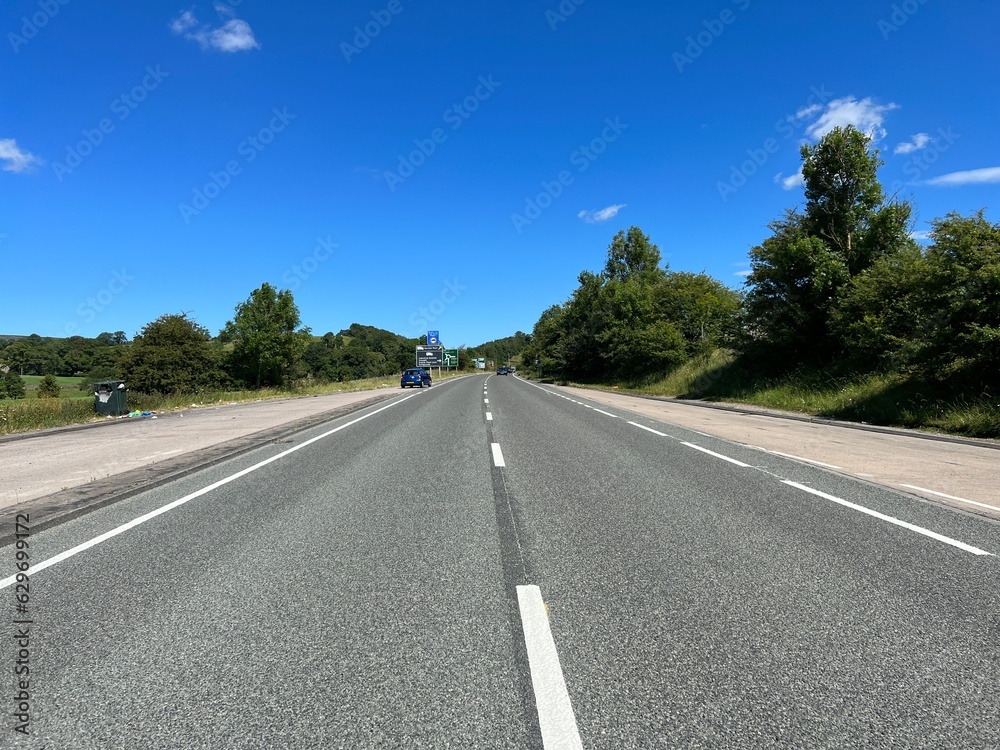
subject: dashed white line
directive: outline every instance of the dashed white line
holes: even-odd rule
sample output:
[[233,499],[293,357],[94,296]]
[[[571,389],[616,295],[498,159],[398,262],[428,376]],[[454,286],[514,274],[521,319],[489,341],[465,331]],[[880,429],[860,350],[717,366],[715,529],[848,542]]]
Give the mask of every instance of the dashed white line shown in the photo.
[[962,498],[928,489],[907,484],[901,484],[901,486],[949,499],[973,505],[992,510],[1000,510],[1000,507],[983,503]]
[[837,497],[789,480],[783,480],[784,484],[839,504],[857,511],[885,521],[952,546],[979,556],[993,556],[989,552],[927,529],[865,507],[858,505]]
[[617,416],[609,413],[605,411],[598,409],[594,408],[593,411],[608,416],[612,418],[618,418]]
[[683,442],[681,444],[689,447],[744,468],[751,468],[750,465],[729,457],[688,442]]
[[497,443],[492,443],[491,447],[494,463],[496,467],[505,467],[505,463],[501,448],[501,446]]
[[489,399],[484,399],[484,403],[487,404],[489,403]]
[[656,435],[662,437],[669,437],[667,434],[645,426],[634,422],[629,421],[628,424],[639,428]]
[[486,412],[486,420],[489,421],[493,421],[493,416],[491,412]]
[[542,739],[544,750],[582,750],[583,747],[543,601],[538,587],[533,585],[525,586],[517,586],[517,595]]

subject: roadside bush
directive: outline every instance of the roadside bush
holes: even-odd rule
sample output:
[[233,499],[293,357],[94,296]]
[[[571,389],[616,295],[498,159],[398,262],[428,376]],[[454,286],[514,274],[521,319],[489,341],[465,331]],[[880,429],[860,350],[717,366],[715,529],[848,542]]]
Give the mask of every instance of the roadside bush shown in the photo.
[[51,374],[46,374],[42,380],[38,387],[38,398],[60,398],[61,388],[55,376]]

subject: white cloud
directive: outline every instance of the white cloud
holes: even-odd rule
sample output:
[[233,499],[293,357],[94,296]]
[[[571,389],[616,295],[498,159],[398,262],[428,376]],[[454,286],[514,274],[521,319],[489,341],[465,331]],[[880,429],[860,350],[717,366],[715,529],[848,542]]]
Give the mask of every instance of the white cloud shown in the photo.
[[39,161],[37,157],[17,146],[15,139],[0,139],[0,160],[7,162],[2,166],[3,171],[18,173],[24,172]]
[[924,148],[933,140],[927,133],[919,133],[912,136],[910,141],[898,144],[894,150],[894,154],[909,154]]
[[930,240],[930,232],[925,230],[919,230],[917,231],[913,231],[909,234],[911,238],[917,241]]
[[752,273],[752,270],[748,269],[735,272],[734,275],[739,277],[746,278]]
[[811,117],[823,110],[823,106],[819,104],[814,104],[797,111],[795,115],[795,119],[805,119]]
[[615,217],[627,204],[615,204],[596,211],[591,211],[583,210],[578,213],[578,217],[587,223],[602,223]]
[[170,22],[170,29],[176,34],[180,34],[191,29],[197,25],[197,20],[191,11],[185,11],[178,17]]
[[[885,136],[886,132],[883,126],[885,113],[897,109],[899,105],[892,103],[884,105],[878,104],[870,97],[860,100],[850,96],[830,101],[818,119],[806,129],[807,136],[815,140],[819,140],[837,127],[845,127],[849,125],[877,140]],[[811,108],[813,115],[817,111],[815,106]]]
[[170,28],[176,34],[183,34],[185,38],[197,41],[205,49],[213,48],[225,52],[237,52],[261,48],[249,24],[243,20],[235,18],[233,9],[217,3],[216,9],[221,16],[230,16],[222,26],[213,29],[210,25],[200,25],[192,11],[184,11],[181,15],[170,22]]
[[775,182],[780,184],[784,190],[791,190],[804,185],[804,179],[801,170],[794,175],[785,178],[782,173],[777,174],[774,179]]
[[238,19],[231,19],[220,28],[212,31],[209,38],[209,45],[225,52],[235,52],[261,48],[256,40],[250,25],[245,21]]
[[937,186],[959,186],[971,184],[981,184],[1000,183],[1000,167],[992,167],[973,170],[955,172],[947,174],[928,180],[926,184]]

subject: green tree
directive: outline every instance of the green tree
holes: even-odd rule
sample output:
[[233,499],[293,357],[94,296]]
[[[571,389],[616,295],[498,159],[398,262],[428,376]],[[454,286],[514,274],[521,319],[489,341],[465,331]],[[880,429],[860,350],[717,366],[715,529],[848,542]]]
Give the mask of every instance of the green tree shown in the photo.
[[732,346],[736,335],[740,308],[742,300],[739,294],[705,273],[670,272],[654,291],[654,305],[659,315],[673,324],[682,335],[688,356],[698,353],[703,354],[721,346]]
[[261,287],[253,291],[247,300],[237,305],[233,320],[227,322],[219,337],[223,341],[234,345],[228,359],[228,369],[233,376],[254,387],[279,386],[288,384],[294,376],[311,338],[309,328],[300,328],[300,314],[290,290],[279,290],[265,282]]
[[11,370],[4,373],[0,373],[0,399],[23,399],[26,395],[26,390],[24,382],[22,378],[16,371]]
[[61,388],[55,376],[51,374],[46,374],[43,378],[38,387],[38,398],[59,398],[61,393]]
[[815,145],[802,145],[801,150],[805,197],[807,202],[803,224],[807,235],[820,238],[844,260],[850,272],[855,273],[870,264],[870,259],[862,258],[858,247],[857,234],[867,226],[876,210],[884,201],[883,191],[877,177],[878,168],[883,165],[876,151],[868,150],[872,139],[852,126],[835,128]]
[[[563,340],[564,336],[563,318],[566,311],[563,305],[553,305],[544,311],[534,326],[530,342],[523,351],[522,359],[539,377],[553,377],[564,372]],[[540,364],[535,365],[536,359]]]
[[770,223],[773,235],[750,251],[751,273],[746,280],[750,290],[745,299],[751,345],[764,347],[783,362],[800,361],[826,353],[827,325],[830,307],[838,291],[849,279],[849,273],[841,255],[835,252],[820,238],[808,234],[800,214],[789,210],[784,219]]
[[853,278],[831,312],[831,329],[851,359],[860,365],[875,362],[887,367],[897,367],[913,361],[927,337],[927,329],[934,326],[933,316],[929,317],[930,265],[925,254],[919,247],[914,246],[880,258],[869,269]]
[[0,354],[0,361],[7,365],[13,370],[23,373],[23,369],[26,364],[31,348],[24,340],[16,340],[6,346]]
[[968,372],[994,388],[1000,387],[1000,259],[1000,225],[990,225],[982,210],[968,218],[953,212],[933,222],[931,236],[933,243],[926,253],[930,269],[924,297],[925,317],[937,323],[925,330],[923,346],[917,358],[932,368],[949,368],[953,366]]
[[661,266],[662,258],[659,248],[636,226],[632,226],[628,231],[618,231],[609,246],[605,268],[603,273],[604,279],[622,281],[631,280],[646,284],[653,283],[663,278],[665,271]]
[[207,329],[188,318],[186,313],[164,315],[148,324],[135,336],[132,344],[123,354],[119,367],[122,378],[130,389],[146,393],[195,393],[216,388],[225,383],[225,376],[220,367],[218,351],[210,344],[211,337]]
[[909,232],[912,210],[908,203],[887,203],[876,173],[882,164],[877,151],[871,149],[871,138],[850,126],[833,130],[814,145],[801,147],[806,203],[803,212],[791,211],[769,226],[774,234],[750,252],[752,271],[747,281],[746,313],[750,348],[772,355],[770,359],[787,363],[809,361],[824,362],[840,352],[841,339],[831,333],[831,316],[840,295],[852,278],[869,269],[878,259],[914,247]]

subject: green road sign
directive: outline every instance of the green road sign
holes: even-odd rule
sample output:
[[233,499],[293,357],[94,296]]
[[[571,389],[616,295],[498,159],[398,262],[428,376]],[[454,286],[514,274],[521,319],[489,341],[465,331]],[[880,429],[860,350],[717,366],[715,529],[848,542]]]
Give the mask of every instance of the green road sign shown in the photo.
[[447,367],[458,367],[459,362],[458,353],[458,349],[445,349],[443,357],[442,366]]

